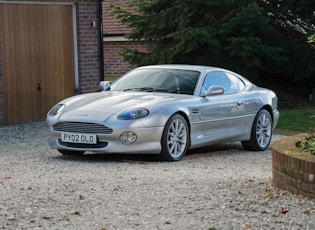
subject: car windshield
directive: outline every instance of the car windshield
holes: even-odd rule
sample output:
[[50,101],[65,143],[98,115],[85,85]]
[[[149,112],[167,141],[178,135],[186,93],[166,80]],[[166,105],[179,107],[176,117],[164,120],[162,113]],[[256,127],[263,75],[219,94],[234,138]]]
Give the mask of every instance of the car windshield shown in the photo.
[[196,71],[189,70],[175,69],[161,69],[154,68],[150,69],[137,69],[128,73],[124,76],[112,84],[110,88],[111,91],[135,91],[158,92],[163,92],[185,94],[193,94],[197,83],[200,72]]

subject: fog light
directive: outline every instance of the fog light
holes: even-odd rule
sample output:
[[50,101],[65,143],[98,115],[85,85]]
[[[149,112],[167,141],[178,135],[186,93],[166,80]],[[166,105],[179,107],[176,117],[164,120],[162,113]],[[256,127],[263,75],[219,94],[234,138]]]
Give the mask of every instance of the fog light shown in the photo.
[[133,143],[137,140],[137,136],[134,132],[130,131],[125,131],[127,132],[123,132],[120,136],[119,138],[122,143],[128,145]]

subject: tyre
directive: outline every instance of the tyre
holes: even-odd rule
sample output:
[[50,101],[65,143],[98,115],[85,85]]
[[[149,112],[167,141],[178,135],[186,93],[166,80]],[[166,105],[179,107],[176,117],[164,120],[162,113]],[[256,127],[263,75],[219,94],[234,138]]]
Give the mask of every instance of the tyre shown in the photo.
[[189,130],[188,125],[184,117],[178,114],[174,114],[168,121],[165,126],[163,133],[161,142],[162,146],[162,150],[160,156],[162,160],[171,161],[178,161],[182,159],[186,152],[189,146],[189,141],[190,139],[189,134]]
[[59,152],[64,155],[84,155],[82,154],[86,151],[74,151],[68,150],[58,149],[58,153]]
[[272,125],[273,123],[272,118],[270,114],[267,110],[263,109],[259,111],[254,120],[251,131],[251,139],[248,141],[242,141],[242,143],[243,147],[247,150],[256,151],[262,151],[266,150],[269,146],[272,136]]

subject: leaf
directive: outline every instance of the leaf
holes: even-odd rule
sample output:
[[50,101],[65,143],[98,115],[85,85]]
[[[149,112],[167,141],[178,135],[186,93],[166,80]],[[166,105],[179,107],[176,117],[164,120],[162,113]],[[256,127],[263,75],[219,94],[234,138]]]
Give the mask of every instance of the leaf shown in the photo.
[[310,210],[307,210],[307,209],[303,211],[303,213],[309,215],[310,214]]
[[305,209],[303,213],[307,215],[308,215],[312,212],[309,210]]
[[245,227],[246,229],[250,229],[252,226],[250,224],[246,224]]
[[269,213],[265,210],[264,210],[260,213],[263,214],[267,214]]
[[282,208],[282,214],[285,214],[289,212],[290,211],[284,208]]
[[171,224],[171,222],[169,221],[167,221],[163,224]]

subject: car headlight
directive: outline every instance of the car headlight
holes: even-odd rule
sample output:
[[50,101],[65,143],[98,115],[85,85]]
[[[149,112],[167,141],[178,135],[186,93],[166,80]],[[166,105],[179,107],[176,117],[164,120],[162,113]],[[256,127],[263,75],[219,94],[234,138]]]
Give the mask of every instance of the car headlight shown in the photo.
[[63,104],[58,104],[56,105],[48,112],[48,116],[54,116],[61,112],[61,111],[65,109],[66,106]]
[[149,114],[149,111],[147,109],[141,108],[137,108],[135,109],[131,109],[124,112],[117,116],[119,117],[116,117],[120,120],[130,120],[137,119],[145,117]]

